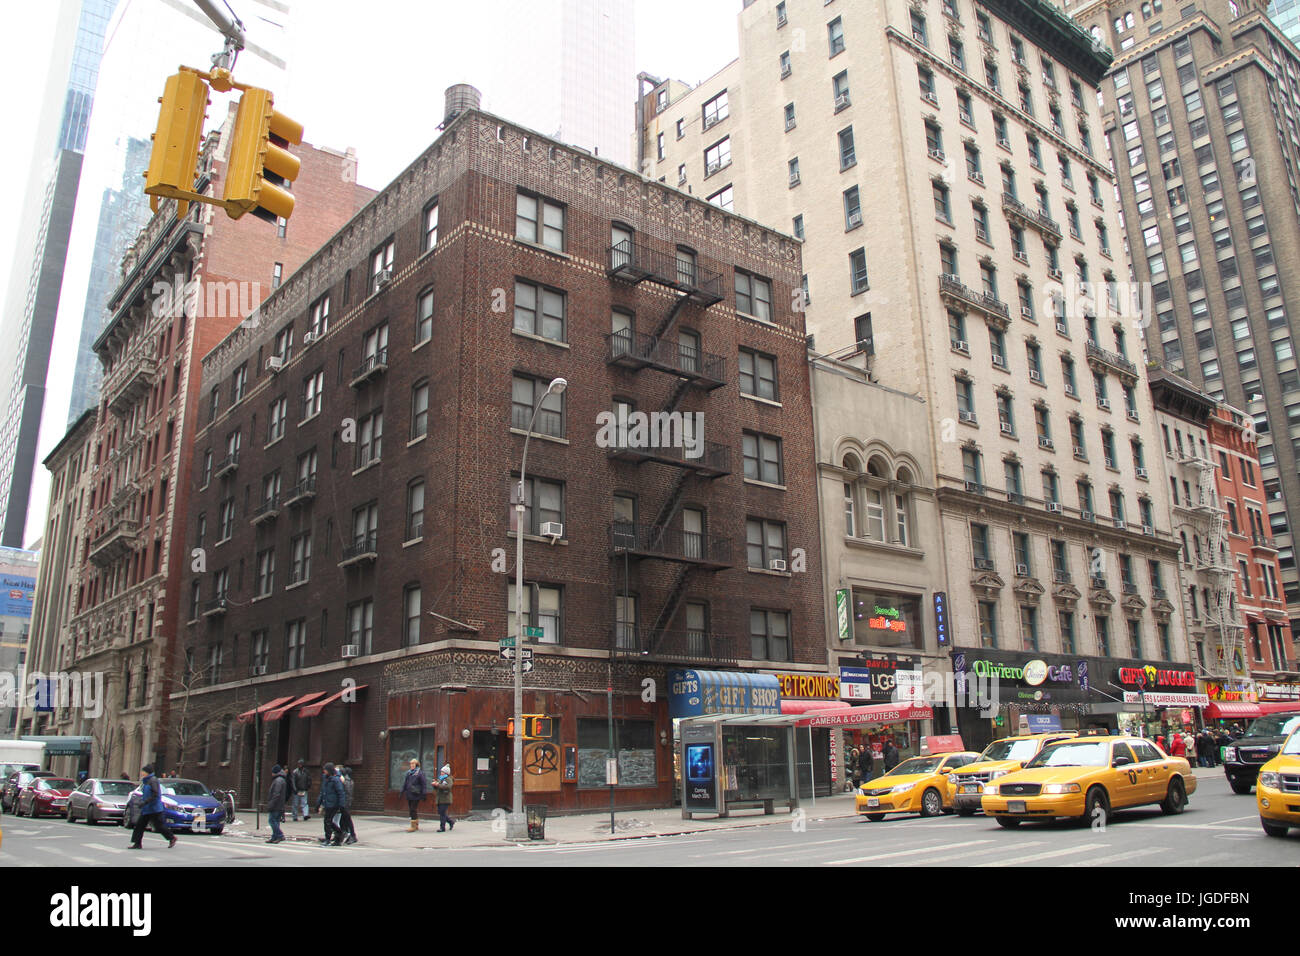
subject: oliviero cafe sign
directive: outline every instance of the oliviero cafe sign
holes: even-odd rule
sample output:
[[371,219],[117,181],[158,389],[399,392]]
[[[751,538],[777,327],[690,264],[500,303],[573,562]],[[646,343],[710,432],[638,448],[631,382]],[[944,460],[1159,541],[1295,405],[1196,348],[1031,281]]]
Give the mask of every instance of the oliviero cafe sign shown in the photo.
[[1072,684],[1074,680],[1074,669],[1070,664],[1058,665],[1050,665],[1039,659],[1033,659],[1020,666],[998,663],[985,660],[977,660],[972,663],[972,671],[981,678],[1017,681],[1035,688],[1045,683]]

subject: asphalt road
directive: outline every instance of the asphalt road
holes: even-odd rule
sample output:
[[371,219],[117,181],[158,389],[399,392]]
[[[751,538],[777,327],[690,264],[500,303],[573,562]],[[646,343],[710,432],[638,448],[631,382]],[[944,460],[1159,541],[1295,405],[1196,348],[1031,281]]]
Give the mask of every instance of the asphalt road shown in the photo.
[[158,834],[145,834],[141,852],[126,849],[130,836],[121,828],[4,816],[0,867],[37,866],[88,867],[291,866],[295,867],[366,866],[750,866],[901,867],[949,865],[967,867],[1032,865],[1069,867],[1144,866],[1184,868],[1300,865],[1300,830],[1292,830],[1284,840],[1265,836],[1259,826],[1254,797],[1233,795],[1221,775],[1204,775],[1185,813],[1167,818],[1157,808],[1118,812],[1104,830],[1065,824],[1028,824],[1006,831],[982,816],[921,819],[914,816],[891,816],[876,824],[859,818],[819,819],[814,811],[780,824],[628,840],[451,849],[368,848],[363,844],[339,849],[289,842],[272,846],[230,831],[221,836],[180,834],[178,847],[170,850]]

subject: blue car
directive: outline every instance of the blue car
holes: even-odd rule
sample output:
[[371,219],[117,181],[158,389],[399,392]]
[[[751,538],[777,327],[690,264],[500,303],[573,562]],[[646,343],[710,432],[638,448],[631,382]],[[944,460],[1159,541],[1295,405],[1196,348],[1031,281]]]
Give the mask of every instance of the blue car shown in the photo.
[[[165,778],[160,780],[163,792],[164,820],[168,829],[221,834],[226,823],[225,812],[220,802],[202,782],[194,780]],[[142,794],[138,785],[131,793],[122,821],[123,827],[134,827],[139,818]]]

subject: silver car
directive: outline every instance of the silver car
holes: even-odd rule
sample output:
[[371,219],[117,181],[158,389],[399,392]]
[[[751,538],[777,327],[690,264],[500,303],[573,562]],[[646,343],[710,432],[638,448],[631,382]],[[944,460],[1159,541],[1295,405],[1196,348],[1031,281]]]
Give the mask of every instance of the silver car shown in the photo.
[[135,784],[131,782],[118,779],[89,778],[69,796],[65,819],[72,823],[80,819],[91,825],[104,821],[117,823],[122,821],[127,803]]

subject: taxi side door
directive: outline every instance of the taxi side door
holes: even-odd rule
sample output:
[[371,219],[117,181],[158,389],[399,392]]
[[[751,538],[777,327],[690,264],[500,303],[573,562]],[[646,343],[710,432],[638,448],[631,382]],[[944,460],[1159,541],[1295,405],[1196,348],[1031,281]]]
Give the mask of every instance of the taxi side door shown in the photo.
[[1111,763],[1108,784],[1112,808],[1130,807],[1143,803],[1146,786],[1144,771],[1138,764],[1134,754],[1126,742],[1118,741],[1112,744]]
[[1137,766],[1140,770],[1140,781],[1143,787],[1143,802],[1158,802],[1164,800],[1167,793],[1171,770],[1169,761],[1151,743],[1144,741],[1132,741],[1131,746],[1137,760]]

